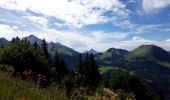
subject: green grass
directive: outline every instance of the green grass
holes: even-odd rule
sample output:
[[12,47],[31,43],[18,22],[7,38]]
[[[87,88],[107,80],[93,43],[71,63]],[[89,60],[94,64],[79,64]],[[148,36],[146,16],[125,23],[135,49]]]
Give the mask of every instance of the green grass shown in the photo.
[[157,61],[156,60],[157,63],[163,66],[170,68],[170,63],[169,62]]
[[[18,78],[11,77],[9,73],[5,72],[2,72],[0,69],[0,100],[80,100],[79,96],[80,97],[87,98],[82,100],[94,100],[96,98],[96,100],[102,100],[97,98],[103,98],[101,97],[106,95],[95,94],[99,92],[95,91],[97,92],[93,95],[87,95],[81,94],[76,97],[71,97],[73,96],[72,94],[69,98],[63,90],[57,88],[59,87],[55,86],[52,86],[44,89],[40,89],[36,87],[33,83],[26,81],[24,81]],[[113,70],[117,68],[106,67],[104,68],[105,67],[98,69],[103,73],[108,71],[109,70]],[[103,90],[102,90],[103,92],[105,91]],[[108,95],[110,93],[109,91]],[[116,93],[115,91],[114,93]],[[118,96],[119,98],[119,95]]]
[[112,56],[112,53],[110,52],[104,52],[102,56],[101,55],[100,60],[104,60],[102,59],[108,58]]
[[110,66],[104,66],[106,67],[101,67],[100,66],[99,71],[101,75],[108,72],[108,71],[113,70],[118,68],[108,67]]
[[64,92],[60,91],[55,87],[50,87],[47,89],[40,89],[35,86],[29,82],[23,81],[19,79],[11,77],[10,76],[9,74],[4,72],[0,71],[0,100],[68,100],[68,99]]
[[99,71],[101,75],[102,75],[110,71],[114,72],[113,73],[118,70],[124,71],[125,72],[129,72],[131,74],[136,74],[136,72],[135,71],[131,71],[126,69],[116,67],[108,66],[103,66],[99,68]]
[[70,56],[73,56],[73,53],[70,51],[64,48],[58,48],[57,51],[58,53],[62,53]]
[[140,48],[142,47],[136,49],[127,55],[127,59],[132,59],[138,57],[152,57],[152,52],[151,47],[145,46],[144,47]]

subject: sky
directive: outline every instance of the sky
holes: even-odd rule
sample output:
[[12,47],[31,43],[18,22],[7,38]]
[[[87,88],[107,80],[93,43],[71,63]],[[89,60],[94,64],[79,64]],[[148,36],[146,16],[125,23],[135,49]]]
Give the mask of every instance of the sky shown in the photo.
[[170,0],[0,0],[0,36],[10,40],[14,37],[18,36],[21,38],[28,36],[32,34],[42,39],[45,38],[49,42],[58,42],[69,47],[81,52],[88,50],[92,48],[98,51],[104,51],[111,47],[132,50],[140,45],[147,44],[154,44],[162,47],[165,49],[170,51]]

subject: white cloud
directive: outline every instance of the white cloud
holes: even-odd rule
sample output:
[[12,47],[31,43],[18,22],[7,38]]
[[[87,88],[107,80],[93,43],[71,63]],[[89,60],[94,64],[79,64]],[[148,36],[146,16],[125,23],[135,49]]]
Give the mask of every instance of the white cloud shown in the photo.
[[154,11],[161,10],[159,9],[164,8],[170,5],[170,0],[143,0],[142,2],[143,10],[148,13]]
[[127,2],[131,3],[135,3],[139,0],[130,0]]
[[170,28],[164,28],[166,29],[162,29],[161,31],[166,32],[170,32]]
[[129,30],[133,32],[130,33],[135,34],[149,33],[148,32],[150,33],[156,31],[157,31],[157,32],[162,30],[162,26],[166,26],[162,24],[143,24],[145,25],[133,23],[129,20],[120,20],[122,21],[117,21],[113,22],[113,25],[119,27],[123,28],[124,29],[131,29]]
[[[9,40],[15,36],[17,35],[14,29],[8,25],[6,25],[0,24],[0,37],[4,37],[8,39]],[[11,36],[11,34],[12,34],[12,35]]]
[[11,40],[13,38],[18,36],[18,37],[22,38],[28,35],[35,34],[35,33],[25,31],[21,31],[17,30],[19,28],[16,26],[12,26],[1,24],[0,25],[0,37],[6,38],[7,40]]
[[113,25],[124,28],[133,29],[134,30],[137,26],[137,24],[132,23],[128,20],[120,20],[122,21],[117,21],[113,22]]
[[111,37],[114,38],[121,39],[127,37],[128,34],[127,33],[123,33],[115,32],[116,33],[112,33]]
[[122,1],[116,0],[105,0],[107,1],[99,0],[1,0],[0,5],[0,7],[12,10],[18,11],[25,12],[28,10],[32,11],[33,12],[42,14],[47,16],[51,16],[61,20],[65,21],[65,23],[71,26],[80,27],[84,25],[94,24],[108,21],[109,18],[106,18],[103,14],[108,11],[112,11],[111,12],[114,16],[118,16],[122,18],[127,17],[129,14],[130,12],[127,8],[126,10],[126,5],[121,2]]
[[34,24],[36,25],[36,24],[46,27],[48,26],[48,22],[47,18],[34,16],[24,16],[24,18],[28,19],[30,21]]
[[136,32],[134,33],[139,34],[147,32],[160,31],[162,25],[158,24],[147,24],[149,25],[136,26]]

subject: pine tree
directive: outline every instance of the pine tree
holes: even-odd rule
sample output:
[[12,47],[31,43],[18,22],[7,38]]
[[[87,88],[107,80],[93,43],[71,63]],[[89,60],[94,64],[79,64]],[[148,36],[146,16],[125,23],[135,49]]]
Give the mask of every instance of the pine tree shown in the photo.
[[80,85],[83,85],[85,79],[84,76],[84,69],[82,57],[82,54],[80,54],[79,59],[79,64],[77,70],[77,75],[78,81]]
[[58,76],[56,76],[58,81],[60,82],[63,77],[69,73],[69,71],[65,63],[59,56],[57,52],[58,51],[56,51],[53,63],[53,65],[56,71],[57,75]]
[[49,60],[50,58],[49,59],[48,47],[47,43],[45,39],[43,39],[41,46],[43,47],[41,47],[44,53],[46,58]]
[[91,88],[95,88],[99,85],[100,79],[100,75],[98,71],[98,66],[95,61],[94,58],[95,57],[91,54],[92,55],[86,54],[84,61],[82,63],[81,57],[80,59],[80,63],[78,67],[78,74],[80,82],[80,85],[86,86]]
[[88,65],[89,64],[87,67],[87,83],[91,86],[89,87],[95,88],[99,85],[100,79],[100,74],[98,70],[98,66],[95,61],[94,58],[93,54],[90,54],[89,59]]
[[35,50],[36,49],[38,48],[38,45],[36,41],[35,41],[33,46]]
[[99,84],[100,82],[100,74],[98,70],[98,66],[95,61],[94,58],[93,54],[91,54],[89,59],[90,67],[89,71],[91,71],[91,73],[89,73],[90,75],[89,79],[90,77],[89,81],[90,79],[90,84],[91,86],[96,88]]

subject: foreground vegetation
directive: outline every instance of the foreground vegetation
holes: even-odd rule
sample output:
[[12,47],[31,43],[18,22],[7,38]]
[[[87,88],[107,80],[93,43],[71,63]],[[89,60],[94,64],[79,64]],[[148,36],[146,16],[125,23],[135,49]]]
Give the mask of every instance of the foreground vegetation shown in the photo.
[[95,91],[94,95],[88,96],[80,92],[83,92],[83,89],[79,88],[81,89],[74,90],[74,92],[69,96],[67,95],[65,91],[61,90],[56,86],[50,86],[47,88],[41,89],[27,81],[23,81],[20,79],[12,77],[8,73],[1,71],[0,72],[0,99],[3,100],[69,100],[70,98],[74,100],[74,99],[79,100],[79,99],[98,100],[104,100],[108,99],[117,100],[124,98],[125,99],[135,100],[134,96],[133,94],[123,93],[123,91],[119,90],[116,92],[111,91],[110,89],[104,88],[99,88]]

